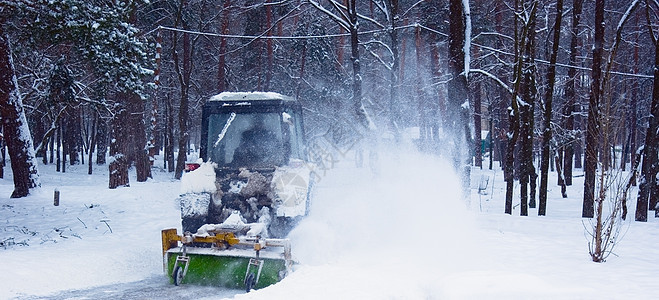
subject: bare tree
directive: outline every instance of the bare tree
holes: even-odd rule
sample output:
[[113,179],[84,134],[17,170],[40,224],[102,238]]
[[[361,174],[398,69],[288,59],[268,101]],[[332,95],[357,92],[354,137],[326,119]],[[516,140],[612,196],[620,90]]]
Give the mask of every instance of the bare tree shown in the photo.
[[537,177],[533,163],[533,146],[535,103],[537,96],[536,76],[537,72],[535,60],[536,28],[537,8],[539,5],[538,1],[532,1],[528,10],[525,6],[525,1],[522,1],[523,12],[522,17],[522,22],[524,25],[527,37],[524,39],[524,43],[519,45],[522,49],[521,64],[522,64],[521,75],[520,95],[523,100],[522,105],[520,105],[520,141],[519,160],[520,192],[521,204],[520,214],[524,216],[528,215],[528,207],[535,207],[535,190]]
[[[178,117],[179,125],[179,132],[178,153],[176,163],[175,175],[176,180],[181,178],[187,158],[187,153],[189,137],[188,127],[189,117],[188,115],[189,107],[190,76],[192,71],[192,53],[190,35],[187,31],[183,33],[182,52],[183,52],[182,67],[180,66],[179,51],[177,47],[178,32],[174,31],[172,35],[173,47],[172,47],[175,69],[181,90],[180,95],[179,113]],[[187,0],[181,0],[178,7],[176,25],[181,24],[184,29],[188,30],[188,25],[183,17],[183,13],[187,7]]]
[[[522,107],[531,105],[519,97],[525,94],[529,100],[532,93],[534,71],[531,66],[532,62],[529,57],[532,53],[533,47],[530,40],[535,36],[530,31],[534,31],[535,23],[534,19],[538,4],[535,0],[529,7],[525,7],[524,4],[520,5],[516,1],[515,14],[515,23],[521,22],[520,28],[515,28],[515,67],[513,75],[514,80],[514,84],[509,115],[509,127],[504,175],[506,182],[506,190],[505,213],[512,214],[512,207],[514,178],[513,174],[515,158],[515,146],[520,134],[529,133],[528,129],[522,132],[522,127],[526,127],[533,126],[527,121],[526,125],[522,124]],[[527,165],[520,172],[520,178],[526,177],[526,182],[520,182],[521,204],[520,215],[527,215],[527,192],[525,188],[529,178],[528,167]]]
[[310,4],[328,17],[342,28],[348,31],[350,35],[351,56],[352,70],[352,98],[353,112],[357,121],[363,128],[368,129],[372,127],[371,121],[364,108],[363,102],[361,64],[359,46],[359,38],[358,34],[359,27],[357,7],[357,0],[347,0],[344,5],[334,0],[328,1],[333,11],[326,8],[314,0],[307,0]]
[[[567,72],[567,80],[565,90],[565,96],[566,102],[563,109],[563,116],[565,129],[573,136],[575,117],[574,117],[577,95],[575,91],[577,72],[577,68],[569,68]],[[583,0],[573,0],[572,5],[572,20],[570,29],[570,44],[569,65],[574,66],[577,64],[579,25],[582,13]],[[574,139],[570,139],[564,147],[563,166],[565,185],[572,185],[572,173],[574,157]]]
[[595,5],[595,28],[592,67],[592,79],[589,97],[588,115],[586,133],[585,167],[584,194],[582,212],[582,217],[591,219],[594,215],[594,201],[595,179],[597,169],[598,153],[598,147],[600,132],[599,123],[600,119],[599,115],[600,97],[602,74],[602,61],[603,53],[605,28],[604,15],[605,0],[596,0]]
[[655,35],[653,27],[652,17],[651,9],[659,9],[659,3],[656,1],[645,1],[646,5],[646,13],[647,25],[651,40],[655,47],[654,72],[653,89],[650,109],[650,113],[643,152],[643,160],[637,200],[635,217],[636,221],[646,222],[648,209],[655,210],[655,216],[659,216],[659,210],[656,206],[657,200],[652,198],[653,194],[656,194],[657,185],[656,180],[651,180],[656,177],[659,170],[659,163],[657,157],[658,153],[657,144],[659,137],[657,131],[659,127],[659,38]]
[[546,214],[548,176],[550,157],[550,144],[552,137],[551,121],[552,115],[552,104],[556,73],[556,63],[558,54],[560,38],[563,4],[563,0],[557,0],[556,7],[556,17],[553,29],[553,39],[552,50],[550,58],[550,65],[547,74],[547,78],[548,86],[546,90],[544,108],[544,113],[542,139],[542,152],[540,188],[539,199],[538,215],[543,216]]
[[[625,214],[624,207],[634,177],[635,169],[628,175],[626,180],[621,180],[622,171],[608,166],[609,161],[603,159],[595,162],[600,166],[597,183],[597,194],[594,200],[595,216],[595,222],[591,221],[592,229],[591,234],[592,240],[589,246],[589,252],[594,262],[604,262],[618,241],[621,220]],[[598,119],[596,120],[598,127],[597,136],[599,143],[600,153],[604,152],[610,141],[616,141],[618,130],[610,130],[616,127],[617,123],[624,123],[624,119],[614,118],[617,112],[612,104],[611,93],[605,95],[604,91],[608,88],[607,82],[610,77],[615,55],[622,37],[622,30],[631,13],[639,5],[640,0],[634,0],[627,9],[621,18],[616,29],[616,33],[603,74],[600,90],[591,90],[600,93],[598,97],[602,102],[597,114]],[[597,10],[602,8],[596,6],[596,21],[598,14]]]

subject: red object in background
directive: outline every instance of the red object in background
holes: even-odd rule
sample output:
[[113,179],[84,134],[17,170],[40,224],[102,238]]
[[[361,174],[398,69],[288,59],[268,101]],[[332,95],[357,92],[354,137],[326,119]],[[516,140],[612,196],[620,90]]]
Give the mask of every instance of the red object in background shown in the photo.
[[184,171],[187,172],[193,171],[200,167],[200,164],[198,163],[186,163],[185,166]]

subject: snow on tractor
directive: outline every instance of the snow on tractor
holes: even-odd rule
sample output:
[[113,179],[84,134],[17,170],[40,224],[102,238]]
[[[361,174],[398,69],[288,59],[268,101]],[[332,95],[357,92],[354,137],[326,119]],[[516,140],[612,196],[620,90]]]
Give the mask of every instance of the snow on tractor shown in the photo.
[[175,284],[192,283],[250,289],[264,287],[279,281],[289,272],[292,265],[290,243],[285,237],[298,221],[308,213],[312,179],[310,165],[305,161],[304,148],[304,138],[301,108],[298,102],[289,97],[269,92],[230,93],[226,92],[211,97],[203,107],[200,150],[200,162],[189,166],[182,179],[182,193],[180,197],[182,225],[183,233],[179,235],[176,229],[166,229],[162,231],[163,250],[165,270]]

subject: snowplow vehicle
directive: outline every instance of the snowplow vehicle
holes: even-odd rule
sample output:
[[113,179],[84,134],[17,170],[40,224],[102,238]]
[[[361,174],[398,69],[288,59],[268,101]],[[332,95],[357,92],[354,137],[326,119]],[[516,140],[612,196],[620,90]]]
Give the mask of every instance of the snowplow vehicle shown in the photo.
[[225,92],[209,98],[202,110],[200,161],[189,168],[190,172],[184,174],[181,181],[182,191],[179,199],[181,207],[182,234],[175,229],[162,230],[162,240],[165,271],[175,285],[190,283],[205,285],[214,285],[248,290],[268,286],[281,280],[292,270],[291,244],[285,237],[298,221],[308,213],[312,181],[310,165],[305,161],[304,148],[304,135],[300,104],[292,98],[277,93],[265,92],[231,93]]

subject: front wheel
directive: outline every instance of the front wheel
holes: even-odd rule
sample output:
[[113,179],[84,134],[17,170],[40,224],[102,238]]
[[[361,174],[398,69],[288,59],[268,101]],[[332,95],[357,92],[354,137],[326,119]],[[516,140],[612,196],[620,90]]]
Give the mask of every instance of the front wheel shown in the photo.
[[183,268],[180,267],[182,266],[177,266],[173,271],[172,276],[175,286],[179,286],[182,282],[183,278]]
[[249,273],[251,274],[248,274],[245,280],[245,288],[246,292],[250,292],[254,287],[255,283],[255,277],[253,273]]

